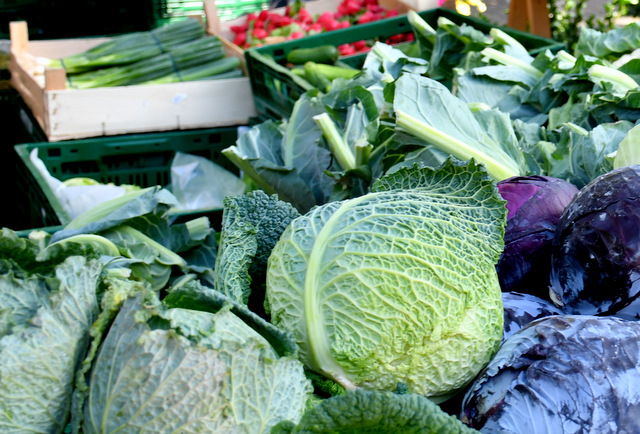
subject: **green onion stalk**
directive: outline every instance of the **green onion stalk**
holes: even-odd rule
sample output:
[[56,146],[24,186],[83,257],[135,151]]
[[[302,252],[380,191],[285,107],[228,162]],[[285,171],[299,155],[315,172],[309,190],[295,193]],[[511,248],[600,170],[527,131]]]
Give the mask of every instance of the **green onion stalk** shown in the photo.
[[179,73],[172,73],[156,79],[151,80],[141,83],[145,85],[158,84],[164,84],[175,83],[185,81],[193,81],[219,79],[224,79],[242,77],[244,72],[240,69],[241,63],[238,57],[229,56],[215,61],[183,70]]
[[109,40],[81,53],[57,59],[51,59],[47,67],[64,68],[68,74],[74,74],[100,68],[129,64],[160,55],[164,52],[180,46],[186,43],[203,37],[206,33],[202,24],[194,19],[184,19],[150,31],[129,33],[115,36]]
[[76,89],[87,89],[91,88],[121,86],[140,84],[172,74],[180,76],[182,71],[214,62],[226,56],[222,42],[215,36],[206,36],[174,48],[163,54],[129,65],[114,67],[68,76],[70,87]]

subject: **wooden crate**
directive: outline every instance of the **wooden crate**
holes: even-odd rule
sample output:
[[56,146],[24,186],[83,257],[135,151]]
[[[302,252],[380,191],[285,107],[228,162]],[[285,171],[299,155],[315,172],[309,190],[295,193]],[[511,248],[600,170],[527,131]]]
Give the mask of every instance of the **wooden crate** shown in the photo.
[[[102,42],[108,38],[88,38],[29,41],[27,23],[23,21],[10,22],[11,48],[11,58],[9,67],[12,85],[16,88],[49,140],[54,141],[135,133],[210,128],[223,126],[246,125],[256,112],[248,77],[187,82],[157,85],[139,85],[77,90],[67,88],[65,69],[46,69],[42,73],[36,64],[39,57],[57,58],[81,52]],[[228,54],[238,55],[229,49]]]

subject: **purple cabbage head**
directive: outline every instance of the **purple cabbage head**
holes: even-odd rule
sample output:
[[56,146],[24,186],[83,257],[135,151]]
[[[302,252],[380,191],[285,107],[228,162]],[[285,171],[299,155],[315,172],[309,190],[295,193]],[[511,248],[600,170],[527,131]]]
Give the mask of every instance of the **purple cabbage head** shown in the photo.
[[505,234],[505,248],[496,266],[502,290],[532,294],[549,301],[549,283],[551,248],[558,222],[565,208],[579,190],[571,183],[561,179],[545,176],[532,175],[528,176],[514,177],[498,182],[497,186],[501,196],[505,199],[508,212]]
[[545,317],[553,315],[563,315],[562,311],[549,301],[543,299],[530,294],[511,292],[503,292],[502,296],[504,312],[504,326],[503,341],[513,334],[533,321]]
[[639,295],[640,291],[640,165],[632,165],[613,170],[596,178],[583,187],[566,209],[558,224],[553,246],[550,281],[553,301],[567,313],[599,315],[618,315],[629,318],[637,318],[640,311]]
[[605,316],[577,315],[553,315],[534,320],[506,339],[495,356],[467,389],[461,403],[460,419],[467,425],[483,433],[529,434],[534,433],[586,433],[611,434],[640,432],[640,400],[637,387],[640,382],[638,363],[640,359],[640,322]]

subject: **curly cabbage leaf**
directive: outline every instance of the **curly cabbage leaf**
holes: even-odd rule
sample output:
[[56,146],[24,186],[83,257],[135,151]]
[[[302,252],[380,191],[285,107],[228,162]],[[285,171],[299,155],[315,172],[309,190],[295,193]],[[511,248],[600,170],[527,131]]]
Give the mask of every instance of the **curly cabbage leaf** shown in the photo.
[[121,432],[269,432],[270,428],[283,420],[299,421],[311,391],[310,382],[304,377],[303,366],[297,359],[290,357],[279,358],[269,343],[228,309],[224,309],[215,314],[180,308],[165,309],[158,303],[143,302],[141,295],[126,300],[101,346],[91,372],[88,399],[85,403],[83,433]]
[[62,433],[67,423],[70,410],[76,370],[89,345],[89,329],[98,314],[98,303],[96,293],[102,266],[99,262],[76,256],[67,259],[55,268],[55,277],[41,277],[34,275],[23,280],[12,273],[0,275],[0,432],[37,432]]
[[[289,223],[300,214],[292,205],[279,199],[277,195],[268,195],[259,189],[239,196],[225,198],[221,236],[214,274],[215,288],[226,295],[246,305],[252,294],[262,305],[264,300],[264,284],[268,257],[273,247]],[[254,291],[261,294],[254,295]]]
[[402,169],[374,184],[372,192],[358,198],[325,204],[294,220],[284,233],[271,254],[267,273],[267,296],[274,324],[293,333],[301,349],[301,358],[310,369],[328,376],[347,388],[361,387],[393,391],[399,382],[407,384],[410,391],[433,397],[448,394],[464,386],[478,373],[496,351],[502,336],[503,317],[501,296],[495,266],[503,246],[506,206],[482,166],[473,163],[455,164],[450,160],[437,170],[417,167]]
[[167,294],[163,299],[163,303],[169,307],[178,307],[215,313],[224,307],[229,309],[249,326],[255,330],[269,342],[273,348],[280,356],[291,355],[295,356],[298,352],[298,348],[291,334],[274,326],[268,321],[259,316],[245,305],[222,293],[209,287],[202,285],[200,281],[187,277],[175,281],[167,290]]
[[404,394],[359,389],[324,400],[306,412],[296,426],[285,426],[284,422],[273,429],[272,434],[321,432],[328,433],[349,433],[353,434],[377,432],[406,434],[410,433],[433,434],[470,434],[478,432],[466,426],[454,416],[447,414],[428,398],[415,394]]

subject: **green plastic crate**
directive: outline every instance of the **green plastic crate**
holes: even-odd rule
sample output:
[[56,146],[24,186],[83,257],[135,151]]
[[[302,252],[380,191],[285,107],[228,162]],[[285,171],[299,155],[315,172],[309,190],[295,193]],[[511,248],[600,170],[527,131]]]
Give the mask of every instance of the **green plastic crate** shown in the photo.
[[39,6],[45,6],[47,1],[41,0],[0,0],[0,10],[15,9],[22,9],[30,7]]
[[[154,0],[155,4],[157,25],[172,22],[187,16],[200,15],[205,18],[204,8],[202,0]],[[237,18],[245,14],[262,10],[268,8],[269,4],[268,0],[215,0],[219,20],[225,21]]]
[[[38,148],[38,156],[43,162],[52,176],[62,181],[76,177],[88,177],[104,183],[131,184],[146,187],[157,185],[166,186],[170,184],[170,170],[172,161],[177,151],[205,157],[234,173],[238,173],[237,168],[220,152],[235,143],[238,135],[237,127],[224,127],[211,129],[127,135],[57,142],[28,143],[15,145],[14,149],[21,163],[17,169],[17,185],[20,196],[25,199],[14,209],[22,218],[23,227],[13,229],[26,234],[35,228],[52,232],[64,226],[70,219],[41,175],[30,160],[29,155],[34,148]],[[175,212],[176,220],[183,220],[199,215],[208,215],[214,228],[219,227],[222,209]]]
[[[258,115],[262,118],[278,120],[289,116],[295,103],[300,96],[312,87],[307,81],[295,75],[285,66],[287,53],[297,48],[310,48],[330,44],[336,46],[361,40],[385,40],[391,36],[412,31],[406,14],[382,20],[309,36],[294,40],[249,49],[245,51],[246,64]],[[439,17],[445,17],[459,25],[465,23],[487,33],[493,26],[486,21],[473,17],[467,17],[447,8],[438,8],[420,12],[422,18],[435,28]],[[564,43],[506,27],[499,27],[524,45],[532,55],[548,50],[555,51],[565,47]],[[345,63],[358,68],[362,66],[367,53],[362,53],[341,59]]]

